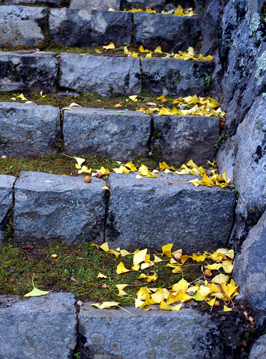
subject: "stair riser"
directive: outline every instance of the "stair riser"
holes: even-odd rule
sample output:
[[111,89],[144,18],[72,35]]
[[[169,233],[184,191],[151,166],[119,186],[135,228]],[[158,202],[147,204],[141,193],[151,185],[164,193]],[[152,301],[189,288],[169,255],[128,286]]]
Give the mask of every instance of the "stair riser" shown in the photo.
[[9,103],[0,103],[0,154],[12,157],[57,153],[62,146],[63,137],[66,154],[100,155],[114,160],[129,161],[135,156],[147,156],[151,150],[157,160],[166,161],[170,163],[183,163],[192,159],[197,163],[204,163],[208,160],[212,160],[215,154],[215,146],[219,130],[219,119],[214,117],[186,116],[150,116],[141,112],[83,108],[72,108],[63,111],[61,118],[63,122],[62,129],[60,131],[60,109],[55,107],[31,104]]
[[196,16],[190,17],[177,16],[170,14],[135,13],[120,11],[110,11],[94,10],[90,11],[83,9],[64,8],[58,9],[54,8],[49,10],[43,6],[42,8],[12,5],[0,7],[0,33],[2,32],[6,35],[1,37],[0,45],[7,46],[29,45],[33,47],[37,46],[38,42],[47,40],[50,32],[51,38],[55,43],[67,46],[74,46],[78,47],[91,46],[98,46],[107,45],[111,40],[116,44],[132,43],[141,44],[153,50],[160,45],[163,51],[169,52],[175,49],[175,53],[179,50],[186,51],[189,46],[195,47],[200,40],[200,34],[201,18]]

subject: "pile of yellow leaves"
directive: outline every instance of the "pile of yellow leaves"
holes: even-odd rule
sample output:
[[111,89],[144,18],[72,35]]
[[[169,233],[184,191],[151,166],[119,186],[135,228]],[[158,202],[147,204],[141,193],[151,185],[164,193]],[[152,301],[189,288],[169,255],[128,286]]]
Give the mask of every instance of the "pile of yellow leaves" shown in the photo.
[[[202,255],[192,254],[192,256],[182,254],[182,249],[172,252],[173,243],[163,246],[161,254],[153,255],[149,254],[147,249],[140,250],[138,249],[131,253],[125,250],[119,248],[115,249],[109,249],[108,241],[100,246],[93,243],[92,245],[113,255],[118,259],[133,254],[133,266],[128,270],[121,261],[117,266],[117,274],[122,274],[131,271],[137,271],[149,268],[156,269],[151,271],[152,275],[140,274],[139,279],[143,279],[148,283],[155,282],[158,277],[156,270],[157,263],[162,262],[167,262],[166,267],[173,269],[173,273],[182,273],[182,267],[190,257],[195,262],[204,262],[208,259],[213,261],[213,264],[206,264],[202,266],[203,276],[190,283],[182,279],[169,288],[152,288],[142,287],[137,293],[137,298],[135,298],[135,307],[149,311],[152,305],[160,305],[161,310],[175,311],[181,309],[183,303],[191,300],[200,301],[204,301],[211,307],[221,305],[221,300],[224,304],[223,311],[227,312],[232,310],[229,306],[229,304],[233,305],[232,300],[238,293],[238,288],[232,278],[227,275],[220,272],[221,269],[228,274],[232,273],[233,267],[232,261],[234,257],[234,251],[221,248],[213,253],[204,252]],[[91,304],[101,309],[113,308],[119,306],[118,302],[101,303]],[[123,290],[131,284],[116,284],[118,291],[118,296],[123,297],[129,295]],[[218,270],[220,273],[210,280],[212,270]],[[99,273],[98,278],[107,278],[103,274]],[[178,260],[173,259],[179,253]],[[209,275],[204,276],[207,269]]]
[[[221,110],[219,102],[212,98],[208,97],[198,97],[197,95],[184,97],[180,97],[174,100],[168,99],[163,95],[156,99],[159,100],[163,103],[170,103],[174,106],[171,110],[169,107],[159,107],[154,103],[147,103],[148,108],[140,107],[137,111],[149,114],[170,115],[200,116],[204,116],[209,117],[213,116],[222,119],[226,116],[225,112]],[[133,100],[131,98],[138,95],[129,96],[129,100]]]
[[[193,16],[197,16],[197,15],[193,10],[192,8],[183,9],[183,8],[180,4],[176,9],[176,10],[165,11],[165,10],[160,13],[163,14],[173,14],[177,16],[189,16],[189,17]],[[134,8],[130,10],[126,10],[126,9],[123,11],[136,12],[140,12],[153,13],[157,13],[157,11],[152,9],[149,7],[148,7],[144,9],[136,8]],[[113,11],[111,10],[109,9],[109,11]]]
[[[172,166],[168,166],[165,162],[159,163],[160,171],[158,170],[149,171],[148,167],[143,164],[142,163],[138,170],[132,162],[129,162],[124,165],[119,161],[116,161],[120,164],[120,168],[113,168],[112,171],[118,174],[121,174],[133,172],[139,172],[136,176],[137,179],[142,179],[146,177],[155,178],[161,175],[160,170],[165,172],[163,173],[174,173],[180,175],[199,175],[202,179],[197,178],[186,182],[191,183],[196,186],[210,186],[208,187],[218,186],[221,188],[225,188],[229,186],[232,180],[226,178],[226,173],[221,174],[217,173],[217,169],[215,167],[215,160],[212,162],[208,162],[212,169],[206,171],[202,166],[197,166],[191,159],[187,164],[183,164],[179,170],[176,169]],[[86,165],[81,166],[85,161],[85,159],[74,157],[77,162],[75,166],[78,170],[78,174],[91,174],[92,177],[97,175],[99,172],[103,175],[109,175],[111,172],[106,168],[102,167],[96,172],[92,173],[92,168],[89,169]],[[105,186],[103,189],[106,189],[110,192],[109,188]]]

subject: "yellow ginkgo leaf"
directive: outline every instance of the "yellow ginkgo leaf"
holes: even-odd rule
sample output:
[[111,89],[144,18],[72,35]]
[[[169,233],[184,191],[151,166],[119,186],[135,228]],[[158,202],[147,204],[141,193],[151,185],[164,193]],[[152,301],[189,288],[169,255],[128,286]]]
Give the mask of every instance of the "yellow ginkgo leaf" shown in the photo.
[[147,49],[145,50],[142,44],[139,48],[140,53],[141,52],[145,52],[149,53],[151,51]]
[[140,250],[138,253],[134,254],[133,261],[134,266],[141,263],[142,262],[144,262],[146,257],[147,251],[147,249],[143,249],[145,250]]
[[99,308],[97,309],[110,309],[114,308],[119,307],[119,303],[117,302],[105,302],[101,304],[99,303],[94,303],[89,305],[92,306]]
[[110,7],[108,10],[109,11],[116,11],[114,9]]
[[181,309],[182,305],[182,303],[181,303],[179,304],[178,304],[174,306],[171,307],[172,311],[179,311]]
[[193,261],[201,262],[205,260],[206,258],[206,252],[203,253],[205,254],[198,256],[194,253],[193,253],[192,257]]
[[82,166],[81,170],[83,174],[84,173],[88,173],[87,174],[91,173],[92,169],[90,168],[89,170],[87,166]]
[[155,255],[154,256],[154,263],[158,263],[162,261],[162,259]]
[[146,281],[149,283],[157,280],[158,276],[158,275],[155,271],[151,271],[155,274],[151,276],[147,276]]
[[109,278],[107,276],[99,272],[98,276],[96,277],[99,278]]
[[118,251],[111,249],[110,249],[109,253],[112,254],[114,254],[116,258],[117,260],[120,254]]
[[115,50],[115,46],[113,42],[110,42],[109,45],[105,46],[102,47],[106,50]]
[[133,163],[131,162],[127,162],[129,163],[125,164],[125,167],[129,168],[131,171],[137,171],[137,169]]
[[156,53],[162,53],[161,46],[160,46],[156,47],[157,48],[153,51]]
[[98,247],[101,248],[103,251],[108,252],[109,252],[109,247],[108,242],[104,242],[101,246]]
[[152,53],[151,52],[149,53],[144,57],[147,58],[152,58]]
[[114,168],[113,171],[118,174],[127,173],[128,173],[131,171],[124,166],[122,165],[118,168]]
[[97,53],[101,53],[103,52],[99,49],[95,49],[95,52]]
[[130,98],[129,99],[134,102],[137,102],[137,99],[138,95],[132,95],[128,97]]
[[177,266],[173,269],[172,273],[178,273],[182,272],[182,270],[181,266]]
[[161,301],[160,306],[160,308],[161,310],[172,311],[172,310],[171,306],[166,303],[163,301]]
[[131,253],[126,250],[121,250],[120,253],[121,257],[124,257],[128,255],[131,255]]
[[171,111],[170,110],[165,108],[166,107],[162,107],[159,112],[159,115],[171,115]]
[[140,300],[135,298],[135,307],[138,308],[139,308],[143,305],[144,301]]
[[139,264],[134,266],[133,266],[130,268],[134,271],[138,271],[140,269],[140,265]]
[[166,169],[170,170],[170,167],[164,162],[160,163],[159,162],[160,171],[162,171]]
[[117,274],[120,274],[125,273],[130,271],[127,269],[126,268],[123,263],[124,262],[120,262],[118,266],[117,267],[117,271],[116,269]]
[[224,283],[226,284],[229,280],[229,276],[225,275],[221,273],[222,274],[220,274],[216,276],[211,280],[213,283],[220,284]]
[[82,107],[76,103],[72,103],[68,106],[71,107]]
[[49,291],[43,291],[35,287],[34,288],[34,289],[28,293],[23,296],[26,297],[36,297],[45,295],[49,294]]
[[166,245],[165,244],[162,248],[162,252],[164,256],[165,255],[170,258],[174,255],[171,252],[173,245],[173,243],[170,243]]
[[198,179],[193,179],[195,180],[191,180],[187,182],[194,184],[196,186],[197,186],[201,185],[201,181]]
[[225,305],[224,306],[223,312],[224,311],[225,312],[229,312],[233,310]]
[[117,287],[119,291],[118,295],[121,297],[126,296],[127,294],[123,289],[129,285],[127,284],[119,284],[115,286]]
[[81,166],[83,162],[84,164],[85,160],[86,159],[76,157],[74,157],[78,164],[79,165]]
[[172,286],[172,290],[178,292],[180,291],[185,292],[187,289],[189,285],[189,284],[185,279],[181,279],[180,281]]
[[101,188],[103,189],[101,190],[105,190],[109,191],[110,195],[111,193],[110,189],[106,186],[105,186]]
[[206,303],[210,305],[212,308],[214,306],[216,299],[215,297],[209,301],[206,301]]

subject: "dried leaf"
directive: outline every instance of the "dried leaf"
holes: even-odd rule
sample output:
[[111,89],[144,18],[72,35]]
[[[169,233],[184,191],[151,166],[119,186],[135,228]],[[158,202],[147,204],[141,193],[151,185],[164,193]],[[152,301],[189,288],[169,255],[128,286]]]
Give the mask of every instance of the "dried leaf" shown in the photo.
[[127,269],[126,268],[123,263],[124,262],[120,262],[118,266],[117,267],[117,271],[116,269],[117,274],[120,274],[125,273],[130,271]]
[[109,45],[105,46],[102,47],[106,50],[115,50],[115,46],[113,42],[110,42]]
[[121,297],[125,296],[128,294],[124,291],[123,290],[124,288],[128,286],[128,284],[119,284],[115,286],[117,287],[119,291],[118,295]]
[[96,277],[99,278],[109,278],[107,276],[99,272],[98,276]]
[[35,287],[34,288],[34,289],[28,293],[23,296],[26,297],[36,297],[45,295],[49,294],[49,291],[43,291]]

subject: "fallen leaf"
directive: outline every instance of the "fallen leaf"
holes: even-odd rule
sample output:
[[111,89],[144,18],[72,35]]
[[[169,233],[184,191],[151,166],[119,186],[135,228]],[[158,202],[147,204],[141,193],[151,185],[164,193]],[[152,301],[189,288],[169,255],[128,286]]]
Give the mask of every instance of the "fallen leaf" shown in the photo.
[[102,47],[106,50],[115,50],[115,46],[113,42],[110,42],[109,45],[105,46]]
[[127,269],[126,268],[123,263],[124,262],[120,262],[118,266],[117,267],[117,271],[116,269],[117,274],[120,274],[125,273],[130,271]]
[[99,272],[98,276],[96,277],[99,278],[109,278],[107,276]]
[[43,291],[35,287],[34,288],[34,289],[28,293],[23,296],[26,297],[36,297],[45,295],[49,294],[49,291]]

